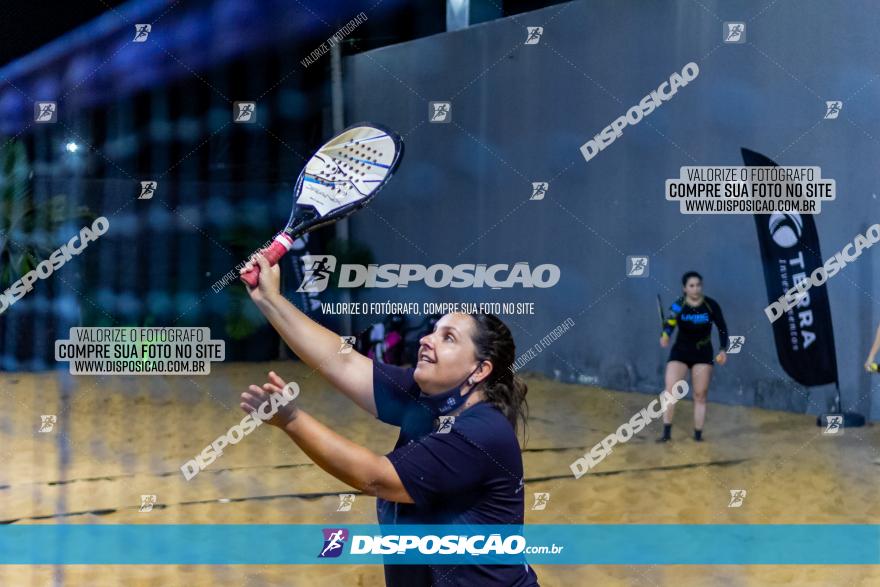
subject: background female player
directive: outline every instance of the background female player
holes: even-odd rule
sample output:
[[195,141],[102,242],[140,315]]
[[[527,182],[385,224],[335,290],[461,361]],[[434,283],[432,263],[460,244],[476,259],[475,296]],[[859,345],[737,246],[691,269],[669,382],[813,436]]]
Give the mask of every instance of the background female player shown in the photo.
[[[677,325],[679,331],[670,353],[665,374],[665,388],[670,391],[676,382],[685,378],[689,368],[691,372],[691,386],[694,392],[694,439],[701,442],[706,410],[706,400],[713,369],[713,350],[711,342],[712,323],[716,325],[719,335],[720,350],[715,359],[719,365],[725,364],[728,339],[727,328],[720,306],[712,299],[703,295],[701,274],[691,271],[682,276],[683,295],[670,306],[671,314],[663,328],[659,344],[665,348],[669,345],[670,337]],[[665,442],[671,440],[671,429],[674,409],[671,403],[663,414],[664,432],[657,442]]]
[[[395,450],[384,457],[351,442],[289,402],[269,423],[282,429],[319,467],[351,486],[377,498],[379,524],[523,524],[524,518],[523,464],[515,427],[520,419],[525,424],[526,386],[511,371],[516,349],[509,329],[494,315],[447,314],[438,321],[433,332],[421,338],[417,366],[413,369],[381,364],[355,352],[340,354],[340,337],[307,317],[280,294],[278,266],[271,267],[262,255],[254,257],[261,270],[257,288],[247,288],[251,299],[291,348],[307,364],[360,407],[382,421],[401,427]],[[397,587],[463,585],[531,587],[538,584],[536,574],[527,564],[461,566],[385,565],[386,585]],[[280,393],[286,382],[270,371],[269,382],[260,387],[253,385],[241,397],[241,409],[251,413],[273,393]],[[455,416],[455,420],[438,432],[441,416]]]
[[864,365],[865,370],[869,372],[878,372],[878,367],[874,360],[880,348],[880,326],[878,326],[874,341]]

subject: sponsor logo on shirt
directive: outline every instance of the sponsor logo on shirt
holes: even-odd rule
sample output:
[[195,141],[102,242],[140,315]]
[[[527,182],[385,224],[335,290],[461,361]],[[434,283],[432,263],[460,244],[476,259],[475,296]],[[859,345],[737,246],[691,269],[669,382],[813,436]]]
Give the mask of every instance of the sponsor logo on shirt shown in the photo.
[[684,321],[688,321],[692,322],[696,324],[709,323],[709,317],[708,313],[702,313],[700,314],[683,314],[679,316],[679,320]]

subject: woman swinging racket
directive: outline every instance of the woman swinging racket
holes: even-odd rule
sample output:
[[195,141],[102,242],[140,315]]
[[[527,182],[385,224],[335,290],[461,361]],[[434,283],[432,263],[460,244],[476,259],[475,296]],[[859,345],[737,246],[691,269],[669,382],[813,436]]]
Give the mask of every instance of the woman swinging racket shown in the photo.
[[[271,267],[262,254],[254,257],[261,270],[257,287],[247,289],[252,300],[289,346],[308,365],[361,408],[382,421],[401,428],[394,451],[384,456],[351,442],[289,402],[269,423],[283,430],[319,468],[366,494],[376,496],[379,524],[523,524],[524,514],[523,464],[515,429],[518,421],[525,423],[526,387],[510,370],[515,358],[514,342],[508,328],[494,315],[447,314],[439,320],[433,332],[421,338],[417,366],[409,369],[377,363],[358,353],[339,354],[340,337],[307,317],[280,294],[278,265]],[[464,565],[451,566],[417,565],[385,565],[386,585],[409,587],[436,585],[537,586],[535,572],[527,565]],[[250,413],[286,384],[275,372],[269,372],[269,382],[260,387],[253,385],[241,397],[241,409]],[[241,272],[249,270],[252,260]]]
[[[711,341],[712,323],[718,328],[720,349],[714,359],[720,366],[725,364],[728,339],[727,328],[720,307],[715,300],[703,295],[701,274],[691,271],[684,274],[682,278],[683,295],[671,305],[671,316],[664,325],[659,344],[665,348],[669,345],[670,336],[677,326],[680,330],[672,347],[667,364],[665,378],[666,389],[670,391],[676,382],[685,378],[690,368],[692,387],[694,391],[694,440],[701,441],[706,411],[708,390],[713,370],[713,351]],[[663,415],[664,431],[658,442],[670,441],[674,406],[670,405]]]

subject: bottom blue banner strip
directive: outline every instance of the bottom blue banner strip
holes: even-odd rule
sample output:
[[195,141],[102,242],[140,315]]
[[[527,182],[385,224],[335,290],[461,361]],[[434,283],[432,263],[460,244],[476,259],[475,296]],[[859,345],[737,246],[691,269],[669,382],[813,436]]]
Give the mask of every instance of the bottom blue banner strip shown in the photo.
[[478,564],[575,564],[634,565],[801,564],[880,565],[880,525],[636,525],[400,526],[354,525],[343,526],[303,525],[76,525],[11,525],[0,528],[0,564]]

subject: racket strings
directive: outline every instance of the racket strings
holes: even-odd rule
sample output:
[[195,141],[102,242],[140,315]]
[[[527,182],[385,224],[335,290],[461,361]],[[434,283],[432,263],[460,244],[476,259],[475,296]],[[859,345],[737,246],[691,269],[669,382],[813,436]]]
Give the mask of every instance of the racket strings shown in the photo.
[[[354,141],[353,146],[345,146],[339,154],[329,154],[330,159],[335,165],[335,173],[331,170],[332,191],[340,195],[347,190],[337,184],[337,174],[343,176],[350,186],[357,189],[356,182],[364,177],[370,165],[377,163],[380,155],[379,151],[365,145],[358,147],[359,141]],[[331,198],[335,199],[332,193]]]
[[337,204],[342,204],[353,190],[362,196],[368,195],[372,190],[368,188],[360,189],[359,184],[380,184],[382,179],[368,179],[376,175],[367,173],[373,168],[387,167],[379,162],[384,151],[363,143],[380,138],[388,135],[382,135],[357,139],[351,139],[340,145],[328,146],[314,156],[320,163],[320,169],[316,173],[310,174],[316,183],[323,187],[324,195]]

